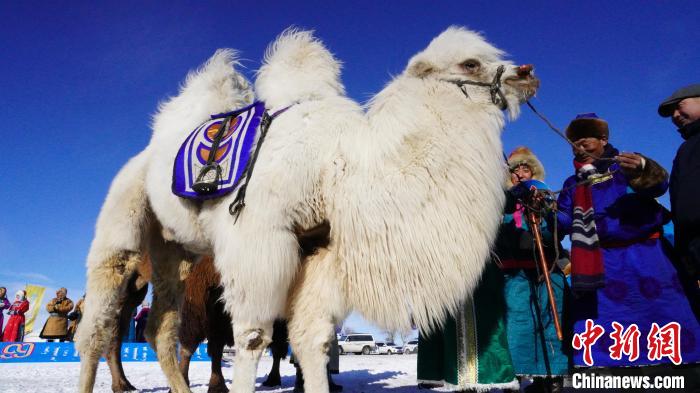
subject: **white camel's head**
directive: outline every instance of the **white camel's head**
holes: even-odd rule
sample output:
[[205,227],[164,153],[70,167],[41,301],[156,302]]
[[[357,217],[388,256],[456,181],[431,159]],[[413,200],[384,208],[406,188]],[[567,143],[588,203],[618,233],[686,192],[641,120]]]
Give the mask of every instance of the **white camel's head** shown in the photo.
[[[443,81],[461,82],[470,81],[491,84],[499,72],[499,67],[504,66],[500,79],[502,83],[501,90],[505,99],[505,103],[499,101],[495,104],[508,109],[512,120],[519,115],[519,105],[534,95],[539,85],[539,80],[533,76],[533,67],[529,65],[514,66],[512,62],[503,60],[505,53],[487,42],[480,34],[461,27],[452,26],[435,38],[426,49],[415,55],[409,62],[404,74],[409,77],[426,78],[431,78]],[[466,84],[462,86],[471,101],[482,103],[494,103],[490,91],[488,86],[478,86]],[[500,96],[496,94],[496,101],[501,100]]]

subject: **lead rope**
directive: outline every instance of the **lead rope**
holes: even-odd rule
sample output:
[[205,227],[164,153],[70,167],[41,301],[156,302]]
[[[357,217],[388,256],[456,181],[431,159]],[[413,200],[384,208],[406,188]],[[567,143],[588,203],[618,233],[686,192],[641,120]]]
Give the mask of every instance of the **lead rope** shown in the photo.
[[574,144],[569,138],[556,127],[544,116],[538,112],[532,103],[528,100],[526,102],[529,108],[542,120],[546,123],[549,128],[562,138],[575,149],[584,154],[591,157],[595,160],[608,161],[616,161],[612,158],[600,157],[595,155],[591,153],[586,152],[583,148]]

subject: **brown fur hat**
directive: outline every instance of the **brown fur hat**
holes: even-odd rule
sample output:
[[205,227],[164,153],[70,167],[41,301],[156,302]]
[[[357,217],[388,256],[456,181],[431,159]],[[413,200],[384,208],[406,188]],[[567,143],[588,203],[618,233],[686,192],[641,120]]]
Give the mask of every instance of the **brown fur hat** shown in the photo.
[[[542,164],[534,153],[528,148],[524,146],[519,146],[512,151],[508,157],[508,164],[509,172],[521,165],[527,165],[531,170],[533,175],[532,179],[544,181],[545,177],[545,171]],[[507,186],[512,187],[513,185],[509,175],[507,178]]]
[[584,113],[582,114],[578,114],[574,120],[566,127],[566,137],[573,142],[583,138],[591,137],[608,140],[609,134],[608,122],[600,118],[594,113]]

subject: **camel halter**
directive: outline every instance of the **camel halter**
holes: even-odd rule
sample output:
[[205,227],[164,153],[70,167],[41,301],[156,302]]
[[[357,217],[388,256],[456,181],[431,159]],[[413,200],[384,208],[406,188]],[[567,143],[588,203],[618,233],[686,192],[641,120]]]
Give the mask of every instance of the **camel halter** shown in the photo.
[[491,83],[481,82],[470,80],[443,80],[445,81],[457,85],[466,97],[470,98],[465,85],[471,85],[485,87],[489,88],[492,103],[502,110],[507,109],[508,105],[504,94],[501,89],[502,85],[501,79],[505,69],[505,65],[500,65],[497,69],[496,74]]

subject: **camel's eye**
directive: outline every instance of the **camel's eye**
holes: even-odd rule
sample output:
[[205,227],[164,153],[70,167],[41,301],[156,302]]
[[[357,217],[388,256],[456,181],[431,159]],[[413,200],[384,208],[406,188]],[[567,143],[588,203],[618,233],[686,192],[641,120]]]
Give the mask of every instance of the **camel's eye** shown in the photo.
[[470,59],[468,60],[467,60],[462,63],[462,67],[469,73],[473,73],[477,72],[480,68],[481,65],[479,61],[474,59]]

